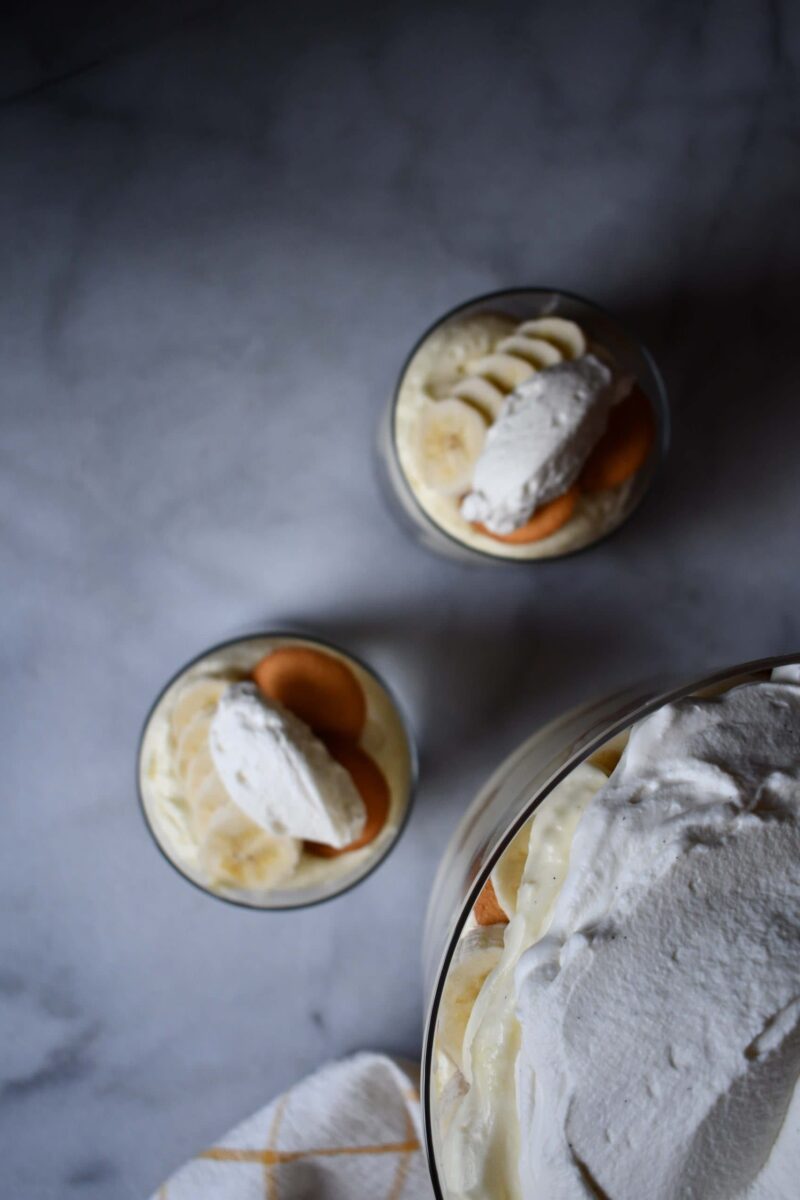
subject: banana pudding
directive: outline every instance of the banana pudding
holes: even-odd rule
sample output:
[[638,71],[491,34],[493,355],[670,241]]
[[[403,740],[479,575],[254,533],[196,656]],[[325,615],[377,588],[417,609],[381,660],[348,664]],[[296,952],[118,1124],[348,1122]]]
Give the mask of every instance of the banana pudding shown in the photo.
[[786,665],[715,691],[687,694],[657,709],[578,766],[544,797],[495,865],[456,943],[441,990],[433,1040],[431,1111],[438,1178],[447,1200],[620,1200],[706,1198],[725,1200],[789,1200],[797,1194],[800,1145],[800,666]]
[[147,823],[164,855],[190,880],[216,895],[257,908],[293,907],[333,896],[364,877],[386,853],[400,832],[408,809],[415,768],[411,739],[395,702],[384,684],[365,666],[331,646],[297,636],[277,635],[241,639],[210,651],[181,672],[158,698],[145,726],[139,757],[139,790]]
[[571,298],[533,292],[499,294],[460,310],[437,325],[421,342],[403,371],[392,411],[390,478],[408,516],[424,526],[429,540],[435,531],[464,549],[497,558],[523,560],[555,557],[585,547],[614,530],[633,510],[649,484],[665,432],[663,391],[652,363],[599,309]]

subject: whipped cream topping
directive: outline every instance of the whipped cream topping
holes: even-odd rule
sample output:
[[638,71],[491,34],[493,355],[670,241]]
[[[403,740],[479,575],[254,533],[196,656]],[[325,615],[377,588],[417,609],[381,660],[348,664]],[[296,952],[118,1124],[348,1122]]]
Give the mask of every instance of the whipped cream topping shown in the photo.
[[778,669],[770,681],[749,683],[710,699],[689,698],[664,707],[634,728],[614,776],[585,801],[571,831],[552,804],[534,816],[528,857],[501,962],[483,986],[466,1029],[463,1072],[468,1089],[447,1116],[442,1158],[450,1194],[462,1197],[565,1200],[603,1196],[616,1200],[790,1200],[800,1178],[800,738],[800,667]]
[[604,432],[613,398],[610,369],[589,353],[577,359],[542,369],[520,384],[507,399],[497,420],[490,428],[473,472],[472,487],[461,503],[461,515],[468,521],[481,523],[494,533],[507,534],[523,525],[537,508],[567,491],[576,480],[588,456]]
[[546,937],[522,956],[515,976],[521,1045],[516,1072],[520,1122],[522,1196],[527,1198],[613,1196],[615,1200],[756,1197],[790,1197],[775,1184],[787,1157],[800,1169],[800,1130],[781,1132],[800,1072],[800,688],[790,682],[747,684],[712,700],[686,700],[665,707],[636,727],[615,776],[585,812],[573,840],[569,871]]
[[209,742],[213,762],[225,788],[235,804],[268,833],[314,841],[342,849],[362,834],[366,819],[366,808],[348,772],[332,758],[325,746],[300,719],[281,706],[267,701],[253,683],[238,683],[228,688],[220,699],[210,727]]
[[607,781],[607,774],[586,762],[570,773],[540,804],[531,823],[527,854],[516,897],[515,913],[507,927],[488,927],[487,934],[499,929],[505,942],[500,960],[484,984],[468,1018],[460,1056],[445,1053],[443,1077],[448,1080],[439,1101],[440,1127],[447,1130],[442,1147],[442,1160],[448,1196],[478,1200],[499,1197],[518,1197],[519,1128],[513,1068],[520,1044],[513,973],[522,952],[545,933],[557,897],[568,870],[571,842],[579,819],[592,798]]

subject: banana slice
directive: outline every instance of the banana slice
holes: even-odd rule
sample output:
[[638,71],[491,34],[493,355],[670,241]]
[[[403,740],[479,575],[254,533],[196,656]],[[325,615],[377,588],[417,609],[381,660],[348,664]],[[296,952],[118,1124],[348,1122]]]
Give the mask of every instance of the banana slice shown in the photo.
[[475,464],[484,445],[487,426],[482,416],[469,404],[454,398],[429,403],[421,413],[417,451],[420,476],[425,484],[441,494],[458,496],[469,488]]
[[207,740],[190,761],[185,772],[184,788],[187,797],[198,791],[204,786],[210,776],[215,776],[216,772],[210,750],[210,746]]
[[478,374],[483,376],[506,392],[512,391],[519,385],[535,373],[536,368],[527,360],[508,353],[503,353],[499,351],[479,359],[470,364],[470,373]]
[[429,378],[425,386],[425,392],[432,400],[443,400],[451,398],[455,395],[456,386],[457,382],[452,375],[448,375],[440,377],[433,377]]
[[446,1136],[448,1132],[460,1103],[469,1090],[467,1082],[461,1072],[456,1069],[445,1084],[438,1099],[439,1129],[442,1137]]
[[208,737],[214,710],[200,709],[183,728],[177,741],[175,756],[175,769],[179,778],[185,780],[190,766],[195,757],[203,753],[208,747]]
[[553,344],[569,359],[578,358],[586,352],[586,340],[580,327],[572,321],[558,317],[546,317],[524,322],[517,331],[518,335],[543,339]]
[[476,376],[470,376],[451,388],[451,395],[474,405],[492,421],[496,420],[500,413],[506,396],[503,391],[487,379]]
[[224,786],[215,771],[208,774],[198,787],[191,790],[187,785],[186,797],[189,813],[189,822],[192,834],[197,844],[203,843],[209,832],[211,824],[220,812],[231,809],[232,803]]
[[452,377],[428,384],[427,391],[432,398],[439,400],[454,398],[460,399],[473,406],[491,423],[498,417],[507,393],[489,380],[475,374],[462,379],[453,379]]
[[200,849],[200,859],[212,886],[245,889],[264,889],[277,887],[288,880],[296,869],[303,845],[295,838],[270,836],[231,805],[217,811],[208,824],[206,835]]
[[213,763],[207,743],[191,761],[186,774],[184,785],[184,796],[189,816],[189,825],[196,844],[200,844],[206,836],[211,821],[218,811],[232,805],[232,801],[219,776]]
[[496,925],[476,928],[463,937],[455,952],[442,995],[437,1030],[439,1047],[450,1059],[458,1069],[462,1070],[462,1056],[465,1032],[474,1003],[488,975],[497,966],[503,950],[505,925]]
[[504,339],[498,343],[497,350],[504,353],[514,355],[527,361],[538,369],[554,365],[562,361],[563,355],[556,345],[541,338],[514,335]]
[[523,825],[502,856],[491,874],[491,878],[498,901],[509,918],[516,913],[516,901],[527,858],[532,824],[535,818],[533,816]]
[[[622,753],[627,735],[620,735],[595,752],[589,761],[579,766],[556,790],[543,810],[540,833],[545,829],[545,822],[551,822],[550,814],[562,795],[573,797],[577,812],[582,811],[591,796],[602,786],[605,777],[611,774]],[[535,813],[522,827],[499,860],[491,875],[492,884],[501,907],[511,917],[517,912],[517,897],[524,878],[526,864],[531,846],[531,833],[537,818]]]
[[628,731],[624,732],[611,739],[602,746],[591,756],[590,763],[610,776],[615,769],[621,758],[629,737]]
[[228,681],[220,679],[201,678],[186,684],[179,693],[170,713],[170,727],[173,738],[177,743],[183,731],[198,713],[205,710],[213,712],[221,696],[228,686]]
[[497,314],[480,313],[472,316],[454,318],[452,327],[454,336],[445,336],[433,362],[429,360],[425,373],[427,377],[425,387],[429,392],[445,383],[452,385],[453,380],[464,374],[464,362],[490,353],[500,339],[513,333],[517,323],[513,317]]

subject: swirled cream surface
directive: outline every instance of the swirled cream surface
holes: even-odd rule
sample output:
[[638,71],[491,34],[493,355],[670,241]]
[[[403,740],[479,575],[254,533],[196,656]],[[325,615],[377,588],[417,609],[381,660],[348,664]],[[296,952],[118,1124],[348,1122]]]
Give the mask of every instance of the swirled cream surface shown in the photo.
[[634,728],[622,758],[609,781],[584,775],[580,800],[569,828],[563,793],[533,818],[527,857],[501,952],[478,994],[467,1023],[459,1063],[450,1063],[440,1129],[442,1169],[450,1195],[498,1200],[565,1200],[604,1197],[614,1200],[786,1200],[797,1195],[800,1172],[800,677],[800,667],[788,667],[709,699],[690,698],[665,706]]

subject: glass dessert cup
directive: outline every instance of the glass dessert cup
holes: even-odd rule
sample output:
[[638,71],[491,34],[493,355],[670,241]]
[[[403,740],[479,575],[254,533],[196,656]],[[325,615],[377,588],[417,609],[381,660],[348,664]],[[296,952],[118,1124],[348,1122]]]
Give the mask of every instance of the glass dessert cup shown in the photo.
[[773,668],[799,662],[796,654],[744,663],[680,685],[669,679],[650,680],[574,710],[538,730],[495,771],[468,809],[447,848],[436,875],[429,904],[423,940],[423,977],[428,1006],[423,1047],[422,1098],[426,1151],[435,1195],[441,1200],[448,1200],[452,1194],[445,1183],[440,1118],[446,1109],[440,1103],[443,1093],[441,1026],[444,993],[462,940],[475,925],[476,903],[485,896],[487,883],[517,834],[557,786],[586,764],[601,766],[607,775],[617,763],[632,726],[668,703],[688,697],[715,695],[747,681],[767,679]]
[[[351,653],[315,636],[283,631],[271,631],[225,641],[199,654],[176,672],[156,698],[146,718],[140,740],[137,761],[138,796],[145,824],[162,855],[182,877],[212,897],[243,907],[264,910],[291,910],[330,900],[361,882],[383,862],[401,835],[410,812],[417,776],[416,749],[410,727],[394,694],[375,671]],[[296,868],[279,886],[240,884],[211,877],[199,854],[184,782],[176,769],[175,739],[169,724],[177,701],[188,685],[223,675],[226,683],[248,680],[255,665],[275,650],[305,648],[341,662],[356,679],[365,699],[366,720],[357,743],[358,752],[369,757],[383,776],[389,796],[384,824],[371,841],[362,847],[333,854],[313,853],[311,843],[304,843]]]
[[[379,430],[379,454],[384,482],[394,507],[424,546],[449,557],[474,563],[500,561],[525,562],[561,557],[592,545],[618,528],[632,513],[647,492],[666,453],[669,440],[669,416],[665,385],[649,352],[602,308],[575,295],[552,289],[523,288],[500,291],[473,299],[449,311],[429,328],[416,343],[402,369]],[[422,481],[415,460],[421,414],[435,396],[437,372],[452,379],[478,353],[490,352],[500,333],[506,334],[519,322],[553,317],[576,323],[584,333],[589,349],[613,361],[615,375],[632,377],[651,409],[651,444],[641,465],[620,484],[603,490],[581,488],[571,516],[552,533],[520,544],[497,538],[461,517],[458,497],[437,494]],[[461,348],[458,340],[470,322],[475,323],[476,336],[492,343]],[[506,319],[506,328],[483,334],[481,323]]]

